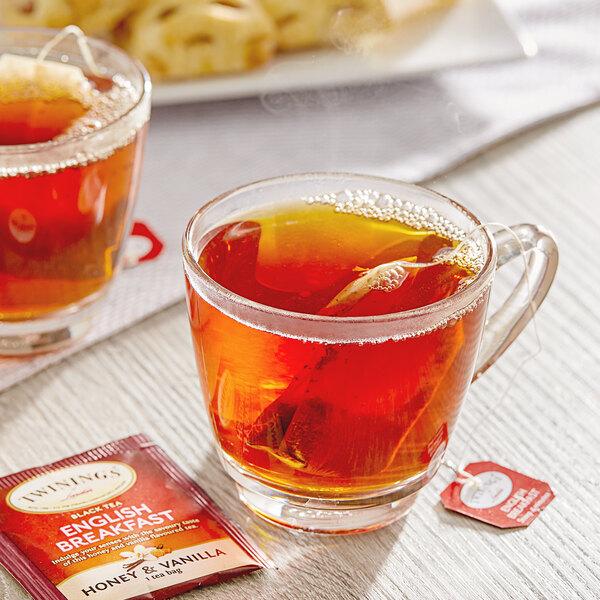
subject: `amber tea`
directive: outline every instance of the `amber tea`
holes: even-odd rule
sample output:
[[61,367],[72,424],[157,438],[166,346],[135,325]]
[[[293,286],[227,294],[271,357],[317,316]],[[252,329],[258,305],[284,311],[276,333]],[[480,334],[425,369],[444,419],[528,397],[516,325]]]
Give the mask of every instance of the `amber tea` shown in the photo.
[[[4,320],[20,320],[59,310],[98,292],[114,273],[137,187],[145,129],[143,128],[109,144],[96,156],[79,159],[75,156],[68,166],[35,163],[15,174],[4,168],[0,172],[0,318]],[[0,147],[43,143],[59,145],[108,125],[132,106],[131,90],[111,80],[89,77],[93,87],[90,104],[86,105],[77,99],[61,96],[25,97],[17,90],[0,86]]]
[[[430,190],[394,180],[347,173],[305,173],[257,181],[226,192],[204,206],[190,219],[182,241],[190,320],[200,380],[225,470],[236,484],[239,497],[252,511],[275,524],[320,533],[350,533],[381,527],[407,514],[421,489],[435,476],[444,456],[462,402],[472,380],[483,374],[519,335],[550,288],[559,257],[553,237],[539,225],[522,224],[493,233],[463,206]],[[529,268],[503,304],[485,322],[489,294],[497,267],[525,254]]]
[[[386,488],[422,475],[443,452],[471,378],[485,315],[484,297],[458,318],[440,323],[435,329],[397,338],[391,328],[387,337],[334,343],[290,337],[243,323],[219,311],[188,285],[188,300],[196,354],[213,423],[221,447],[231,460],[278,488],[319,496]],[[481,268],[483,258],[474,244],[467,251],[449,255],[466,235],[433,211],[407,213],[391,198],[383,202],[361,202],[361,191],[314,198],[246,214],[209,232],[198,248],[198,265],[218,285],[252,302],[294,313],[350,320],[410,311],[442,302],[469,285]]]
[[88,38],[74,25],[60,31],[19,28],[0,28],[0,355],[29,354],[57,349],[81,337],[89,330],[95,313],[120,267],[123,243],[128,234],[138,187],[150,104],[150,81],[144,69],[121,50],[105,42]]

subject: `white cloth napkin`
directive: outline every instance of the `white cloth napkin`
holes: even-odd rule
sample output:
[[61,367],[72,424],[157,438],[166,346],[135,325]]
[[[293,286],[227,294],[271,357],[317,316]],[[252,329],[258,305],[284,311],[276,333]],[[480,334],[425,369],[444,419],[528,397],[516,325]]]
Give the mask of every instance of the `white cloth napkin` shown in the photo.
[[90,345],[183,298],[184,289],[180,255],[180,239],[188,219],[203,204],[222,191],[250,181],[293,172],[333,170],[377,174],[410,181],[422,181],[448,169],[506,137],[569,111],[600,101],[600,0],[498,0],[499,4],[519,21],[538,44],[539,52],[536,58],[513,62],[449,70],[405,82],[332,91],[323,89],[295,94],[275,107],[263,98],[191,104],[153,110],[142,183],[136,217],[150,224],[166,242],[166,252],[158,259],[122,273],[107,298],[92,332],[81,342],[65,351],[29,359],[5,359],[0,362],[0,389],[6,388],[76,351]]

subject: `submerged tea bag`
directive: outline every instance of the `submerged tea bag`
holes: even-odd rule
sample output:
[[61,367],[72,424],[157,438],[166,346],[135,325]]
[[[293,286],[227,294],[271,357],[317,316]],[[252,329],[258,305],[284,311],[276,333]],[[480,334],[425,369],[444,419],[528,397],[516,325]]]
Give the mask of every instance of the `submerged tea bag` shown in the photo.
[[[382,368],[387,368],[386,356],[388,349],[383,345],[373,347],[368,360],[344,345],[319,350],[314,357],[275,401],[266,408],[252,426],[248,440],[248,446],[265,450],[283,462],[312,474],[351,477],[357,468],[366,475],[376,475],[387,468],[404,442],[415,434],[435,437],[437,425],[437,404],[444,401],[444,389],[438,384],[443,378],[430,379],[427,373],[447,374],[456,361],[464,340],[462,322],[446,330],[443,349],[431,353],[425,362],[412,351],[409,341],[398,369],[398,389],[391,395],[385,378],[377,376]],[[382,292],[387,294],[401,289],[411,274],[413,280],[419,269],[418,263],[411,267],[416,256],[403,260],[386,263],[362,272],[330,301],[319,314],[330,316],[344,316],[370,294]],[[369,397],[364,398],[365,414],[357,411],[350,415],[343,407],[353,396],[354,380],[343,377],[345,373],[362,373],[370,380]],[[402,376],[404,370],[421,376],[406,379],[421,382],[418,387],[407,387]],[[381,407],[377,414],[371,414],[373,405]],[[396,437],[385,434],[391,430],[396,431]],[[337,444],[324,443],[336,438]],[[370,448],[368,454],[361,450],[366,447]],[[339,382],[348,382],[341,388]]]
[[[385,470],[394,459],[399,448],[403,446],[405,454],[411,448],[420,453],[419,445],[405,442],[426,433],[429,440],[436,435],[438,406],[443,406],[445,389],[437,383],[454,367],[460,366],[461,359],[459,353],[465,339],[461,323],[447,330],[443,350],[431,354],[427,361],[421,361],[409,343],[398,366],[398,387],[392,394],[380,372],[386,368],[387,347],[374,347],[367,360],[343,345],[323,351],[298,375],[281,395],[263,411],[252,427],[248,439],[249,446],[266,450],[283,462],[312,474],[351,477],[357,470],[367,476],[373,476]],[[358,410],[350,412],[345,409],[355,395],[354,380],[343,373],[363,373],[369,381],[369,393],[363,400],[364,413]],[[412,378],[403,378],[403,372],[411,372]],[[431,379],[427,376],[434,371],[439,376]],[[391,430],[396,432],[395,436],[388,435]],[[413,459],[404,461],[412,465]],[[329,443],[334,438],[337,444]],[[371,409],[378,406],[376,413]]]

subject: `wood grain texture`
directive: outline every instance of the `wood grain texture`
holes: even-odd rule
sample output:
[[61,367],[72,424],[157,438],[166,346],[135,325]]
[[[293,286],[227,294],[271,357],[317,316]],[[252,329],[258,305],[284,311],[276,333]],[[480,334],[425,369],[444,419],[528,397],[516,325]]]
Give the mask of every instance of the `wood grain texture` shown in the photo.
[[[438,493],[450,482],[451,474],[443,470],[420,495],[411,513],[403,520],[377,532],[341,537],[295,534],[265,524],[242,508],[219,464],[198,386],[184,304],[179,304],[39,374],[0,395],[0,475],[58,459],[107,441],[143,430],[157,440],[271,556],[278,568],[181,596],[187,600],[210,598],[214,600],[455,599],[593,599],[600,595],[600,512],[597,505],[600,493],[600,413],[599,392],[600,326],[598,303],[600,296],[600,212],[597,205],[600,192],[600,107],[541,128],[497,148],[429,185],[465,204],[486,221],[542,223],[556,234],[562,256],[557,280],[537,318],[544,351],[525,366],[499,410],[478,429],[466,455],[469,460],[491,460],[549,482],[557,497],[535,522],[526,530],[502,531],[443,510]],[[469,430],[497,400],[513,372],[535,344],[529,327],[519,341],[472,387],[448,454],[452,459],[462,450]],[[0,569],[0,599],[18,600],[29,597]]]

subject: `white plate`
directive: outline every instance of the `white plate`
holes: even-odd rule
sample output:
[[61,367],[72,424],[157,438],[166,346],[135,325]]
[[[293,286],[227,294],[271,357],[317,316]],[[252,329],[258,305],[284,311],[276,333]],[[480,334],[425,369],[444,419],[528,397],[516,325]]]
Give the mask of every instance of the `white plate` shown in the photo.
[[408,40],[405,29],[393,32],[376,41],[366,42],[362,52],[349,53],[338,49],[328,49],[279,55],[262,67],[246,73],[154,85],[153,104],[158,105],[257,96],[268,94],[329,86],[352,85],[403,79],[447,68],[521,58],[534,55],[537,49],[532,39],[517,30],[492,0],[460,0],[452,8],[415,20]]

